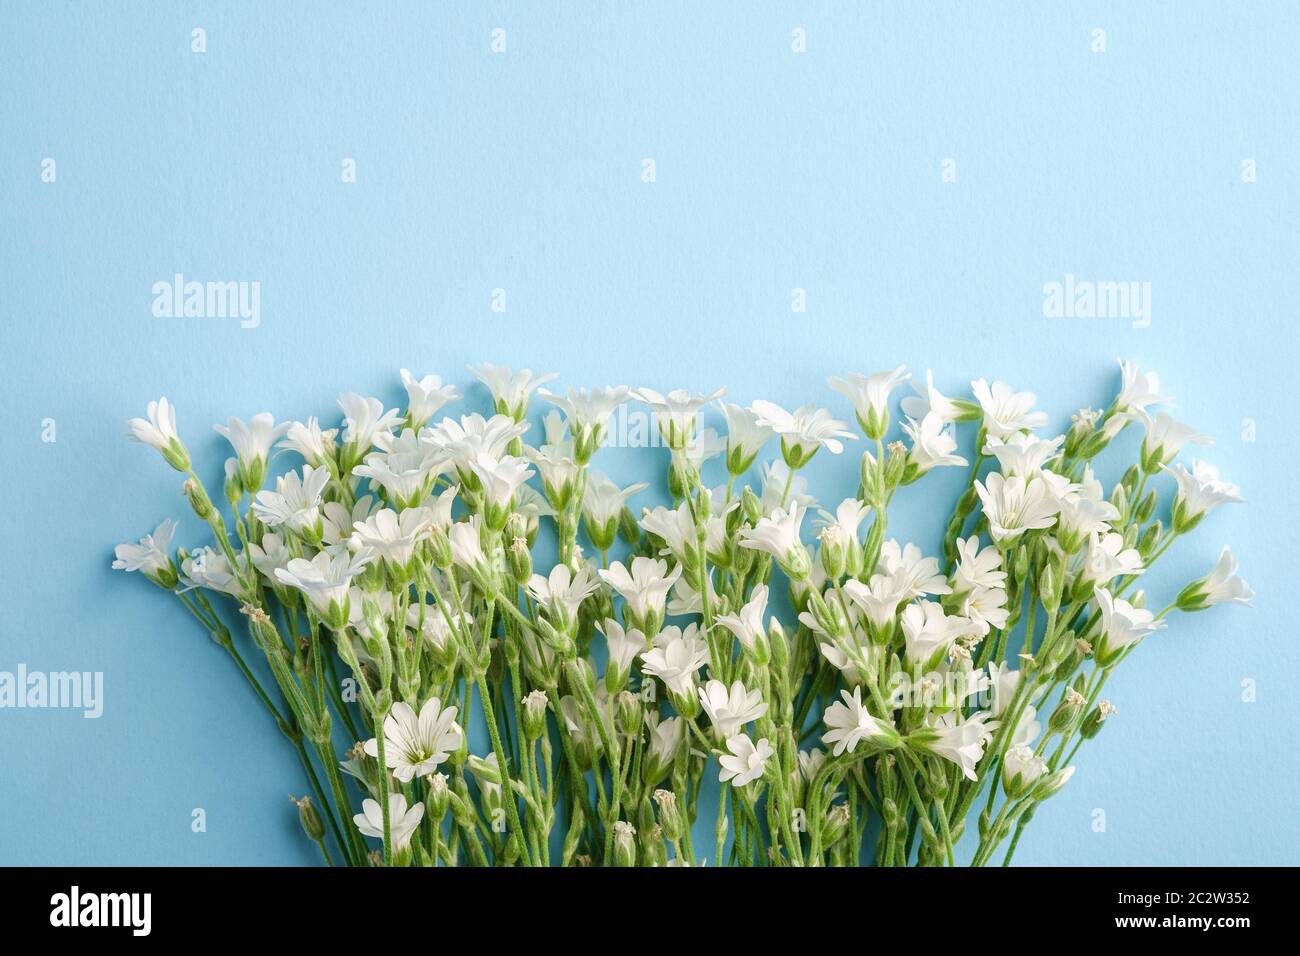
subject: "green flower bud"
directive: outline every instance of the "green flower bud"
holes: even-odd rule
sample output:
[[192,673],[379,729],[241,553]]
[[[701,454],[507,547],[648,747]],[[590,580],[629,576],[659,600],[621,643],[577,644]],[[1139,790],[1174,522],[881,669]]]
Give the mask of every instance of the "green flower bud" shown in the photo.
[[832,581],[838,580],[846,571],[847,551],[844,535],[838,525],[828,525],[820,534],[819,558],[828,578]]
[[1049,719],[1049,731],[1058,734],[1064,734],[1075,725],[1086,704],[1086,698],[1074,688],[1069,688]]
[[1157,502],[1157,496],[1155,490],[1151,489],[1145,494],[1139,503],[1134,513],[1134,519],[1136,523],[1143,524],[1150,520],[1155,510]]
[[448,570],[453,565],[453,557],[450,542],[446,531],[434,526],[430,531],[429,538],[429,547],[431,559],[436,567],[444,571]]
[[630,738],[636,736],[640,731],[643,713],[641,702],[638,696],[624,689],[617,696],[617,707],[616,716],[619,729],[623,735]]
[[548,705],[547,695],[542,690],[534,690],[522,699],[522,715],[525,738],[530,742],[538,741],[545,732],[546,716]]
[[634,547],[638,544],[641,536],[641,530],[635,516],[629,507],[623,506],[619,516],[619,533],[627,544]]
[[836,804],[826,811],[823,824],[823,838],[826,846],[832,846],[846,835],[850,818],[849,810],[847,804]]
[[636,862],[636,830],[631,824],[621,820],[614,823],[614,862],[617,867],[633,867]]
[[1080,728],[1080,735],[1085,739],[1092,739],[1096,737],[1105,721],[1118,710],[1107,700],[1103,700],[1088,714]]
[[187,497],[195,514],[202,520],[210,521],[216,513],[203,485],[193,479],[188,479],[184,482],[182,490]]
[[789,645],[784,630],[778,620],[774,616],[770,623],[768,633],[768,643],[770,648],[772,665],[778,673],[784,673],[789,665]]
[[426,811],[435,824],[440,822],[445,816],[449,807],[451,795],[448,775],[441,773],[436,773],[426,778]]
[[1073,775],[1075,770],[1074,766],[1069,766],[1056,771],[1041,778],[1033,791],[1033,799],[1038,800],[1044,800],[1059,792]]
[[515,537],[507,550],[507,558],[509,570],[515,583],[519,585],[525,585],[532,574],[532,562],[526,539],[522,537]]
[[664,835],[670,843],[675,844],[682,840],[685,833],[685,823],[674,792],[666,789],[656,789],[653,795],[654,800],[658,808],[658,820]]
[[298,799],[291,797],[291,801],[295,803],[299,811],[299,819],[303,830],[309,838],[315,842],[323,841],[324,834],[324,827],[320,816],[308,795]]
[[1136,546],[1139,553],[1144,559],[1149,558],[1154,552],[1158,545],[1163,528],[1161,521],[1156,521],[1146,528],[1138,540]]

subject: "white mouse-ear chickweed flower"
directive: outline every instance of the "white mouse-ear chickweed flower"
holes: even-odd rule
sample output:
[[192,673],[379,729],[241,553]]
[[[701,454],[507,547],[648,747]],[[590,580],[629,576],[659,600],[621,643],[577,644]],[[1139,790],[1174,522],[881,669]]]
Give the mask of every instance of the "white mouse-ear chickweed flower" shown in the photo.
[[276,425],[272,414],[264,412],[254,415],[247,423],[235,417],[230,417],[225,425],[213,425],[214,430],[227,439],[235,450],[239,465],[240,477],[244,487],[251,493],[262,487],[271,447],[288,432],[292,423],[287,422]]
[[[972,865],[987,865],[1009,840],[1008,861],[1037,807],[1069,782],[1081,744],[1095,740],[1114,708],[1095,689],[1174,613],[1252,599],[1231,551],[1154,615],[1137,581],[1163,583],[1149,568],[1240,490],[1206,462],[1175,463],[1181,448],[1202,438],[1153,407],[1167,403],[1155,375],[1122,362],[1120,395],[1105,411],[1082,410],[1064,436],[1045,435],[1034,395],[979,378],[969,399],[940,394],[930,373],[899,401],[905,369],[829,380],[849,400],[870,447],[838,488],[840,467],[801,471],[821,447],[839,455],[854,433],[822,406],[726,405],[720,395],[614,387],[553,393],[539,387],[555,377],[485,365],[471,369],[492,395],[470,389],[471,408],[443,411],[464,389],[401,369],[402,405],[345,392],[339,428],[323,429],[317,417],[277,424],[269,412],[216,427],[233,447],[218,494],[210,495],[177,432],[175,409],[161,398],[129,429],[183,474],[183,489],[207,539],[174,551],[175,521],[115,549],[113,565],[164,587],[238,664],[277,724],[325,774],[296,812],[330,865],[700,865],[699,832],[713,826],[718,865],[952,865],[972,845]],[[592,467],[613,427],[614,411],[631,397],[648,404],[669,453],[653,474],[619,472],[619,485]],[[916,515],[943,537],[924,549],[898,535]],[[831,505],[819,514],[814,560],[802,531],[815,492]],[[550,401],[535,447],[525,442],[533,393]],[[1113,438],[1134,421],[1146,426],[1141,451]],[[975,448],[974,466],[940,480],[925,477],[937,467],[967,465],[963,448]],[[703,420],[709,402],[727,419],[725,439]],[[897,404],[902,437],[885,445]],[[728,786],[706,803],[710,774]],[[645,492],[639,521],[627,501]]]
[[769,428],[780,436],[783,458],[790,469],[798,469],[807,463],[820,448],[824,447],[833,454],[840,454],[844,447],[841,439],[856,439],[845,422],[833,418],[828,410],[809,405],[800,407],[792,413],[771,402],[759,400],[752,403],[751,408],[757,424]]
[[847,397],[852,402],[858,422],[866,437],[874,441],[882,438],[888,429],[889,419],[888,404],[892,391],[910,378],[902,365],[891,371],[883,371],[867,376],[856,373],[849,374],[845,379],[832,378],[827,381],[833,390]]
[[128,421],[132,439],[157,449],[174,469],[184,472],[190,469],[190,457],[177,432],[175,408],[169,402],[165,396],[157,401],[148,402],[146,418],[134,418]]
[[1228,546],[1224,546],[1219,559],[1209,575],[1190,584],[1178,595],[1177,604],[1180,610],[1189,611],[1202,610],[1221,603],[1233,603],[1248,606],[1255,593],[1236,573],[1237,562]]
[[141,538],[138,543],[124,543],[116,546],[112,568],[129,572],[139,571],[159,586],[170,589],[176,587],[178,574],[170,553],[171,543],[177,526],[174,520],[165,518],[152,533]]

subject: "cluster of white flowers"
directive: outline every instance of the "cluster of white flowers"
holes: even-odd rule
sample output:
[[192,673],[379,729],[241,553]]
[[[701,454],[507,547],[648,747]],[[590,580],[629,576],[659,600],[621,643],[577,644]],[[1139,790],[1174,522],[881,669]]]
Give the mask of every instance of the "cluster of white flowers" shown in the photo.
[[[471,370],[491,393],[493,413],[436,418],[458,389],[402,370],[406,409],[346,393],[339,428],[258,415],[215,427],[231,444],[220,508],[197,475],[165,398],[129,427],[185,476],[184,493],[215,537],[211,546],[173,552],[175,521],[118,550],[114,567],[140,573],[177,596],[236,662],[301,757],[313,793],[296,801],[304,829],[329,861],[358,865],[699,865],[950,864],[967,818],[983,799],[973,863],[981,865],[1072,777],[1074,753],[1116,710],[1099,694],[1111,672],[1174,611],[1250,600],[1230,552],[1157,614],[1134,587],[1147,568],[1218,505],[1242,499],[1209,463],[1174,464],[1184,444],[1209,442],[1162,411],[1157,377],[1121,361],[1121,392],[1107,410],[1080,410],[1065,434],[1047,438],[1035,395],[978,379],[969,399],[941,395],[929,373],[902,402],[901,440],[889,442],[892,393],[910,379],[904,369],[829,380],[851,403],[865,442],[856,494],[820,510],[799,473],[820,450],[841,455],[858,436],[826,408],[725,404],[721,396],[614,387],[548,392],[551,376],[484,365]],[[617,408],[632,400],[650,407],[667,447],[669,505],[631,509],[647,482],[621,487],[591,467]],[[940,466],[968,471],[938,556],[886,536],[890,503],[898,490]],[[1092,462],[1131,423],[1145,430],[1138,460],[1107,493]],[[721,790],[712,851],[694,845],[705,775],[715,773]],[[552,404],[536,447],[527,443],[534,392]],[[974,460],[957,455],[959,423],[975,426]],[[266,486],[276,451],[303,459]],[[702,421],[713,402],[726,423],[723,437]],[[745,482],[774,436],[781,453]],[[229,627],[231,602],[242,612],[248,638]],[[534,564],[541,553],[557,555],[545,575]],[[345,735],[355,743],[341,761],[334,745]],[[468,751],[479,727],[485,755]]]

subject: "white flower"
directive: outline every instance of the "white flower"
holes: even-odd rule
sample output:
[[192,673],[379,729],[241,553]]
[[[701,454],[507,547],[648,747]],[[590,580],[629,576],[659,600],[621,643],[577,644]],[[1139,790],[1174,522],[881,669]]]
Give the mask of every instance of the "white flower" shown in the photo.
[[306,424],[294,421],[289,424],[284,438],[278,443],[277,447],[296,452],[303,457],[307,464],[317,468],[322,467],[332,455],[335,444],[337,429],[322,430],[317,417],[311,416]]
[[1006,573],[1001,566],[1001,557],[996,547],[990,546],[981,549],[978,535],[973,535],[968,538],[957,540],[957,563],[953,578],[953,588],[956,593],[962,593],[978,588],[1004,588],[1006,583]]
[[699,637],[697,626],[692,622],[684,631],[676,626],[666,627],[654,640],[654,647],[642,654],[642,668],[645,673],[661,679],[669,690],[680,695],[689,695],[693,686],[696,672],[707,663],[709,654],[706,642]]
[[322,523],[323,527],[322,540],[329,545],[346,544],[356,523],[365,519],[383,506],[373,495],[364,495],[357,499],[350,511],[341,502],[325,502],[322,506],[323,518]]
[[470,466],[480,481],[485,500],[488,504],[507,509],[518,488],[534,473],[523,460],[507,455],[496,457],[481,454],[470,462]]
[[358,548],[370,548],[375,557],[387,559],[394,565],[405,566],[411,561],[416,544],[427,535],[430,523],[429,513],[423,508],[407,508],[399,514],[386,508],[354,526],[353,537]]
[[741,406],[723,403],[722,407],[727,424],[727,467],[730,475],[738,475],[748,470],[763,447],[774,433],[768,426],[759,423],[758,414]]
[[185,581],[189,586],[206,588],[238,597],[243,595],[243,587],[238,576],[225,555],[209,547],[202,547],[192,552],[182,563],[182,570]]
[[720,437],[715,429],[707,427],[699,430],[681,449],[672,450],[673,460],[687,465],[686,471],[698,473],[706,462],[723,454],[727,447],[726,441]]
[[1099,587],[1093,595],[1099,614],[1100,633],[1094,656],[1098,663],[1104,666],[1114,661],[1120,653],[1149,634],[1164,627],[1164,622],[1156,619],[1150,610],[1136,607],[1124,599],[1113,597],[1109,591]]
[[233,416],[229,418],[226,425],[213,425],[214,431],[226,438],[235,450],[245,482],[254,486],[260,486],[260,477],[264,474],[271,447],[287,433],[292,424],[288,422],[275,425],[273,415],[264,412],[255,415],[246,423]]
[[1165,412],[1161,412],[1152,417],[1144,409],[1136,408],[1130,414],[1143,424],[1146,431],[1142,447],[1142,461],[1144,469],[1150,472],[1157,471],[1161,465],[1169,465],[1185,444],[1213,445],[1213,438],[1197,433],[1192,427],[1177,421]]
[[708,715],[720,739],[730,738],[746,724],[757,719],[767,712],[768,706],[759,690],[748,691],[740,680],[733,682],[729,690],[722,681],[710,680],[698,692],[702,707]]
[[967,591],[960,606],[960,613],[970,621],[975,633],[985,637],[992,628],[1001,629],[1005,627],[1009,619],[1010,610],[1006,607],[1007,593],[1001,588],[985,588],[981,587]]
[[1016,432],[1004,440],[991,435],[982,452],[995,457],[1003,474],[1008,477],[1014,475],[1028,479],[1037,475],[1046,464],[1056,458],[1064,439],[1064,435],[1051,439],[1042,439],[1024,432]]
[[445,453],[455,466],[463,482],[472,483],[473,475],[471,463],[483,455],[496,459],[507,453],[510,444],[530,427],[528,422],[517,422],[506,415],[494,415],[488,420],[478,413],[461,417],[460,422],[447,418],[437,425],[423,430],[420,434],[421,440]]
[[374,444],[379,450],[366,455],[363,463],[352,468],[353,475],[367,477],[383,488],[389,498],[402,506],[413,506],[430,493],[436,476],[446,470],[446,460],[437,450],[422,442],[414,430],[408,428],[396,436],[388,432],[375,435]]
[[670,572],[666,561],[643,556],[637,556],[632,559],[630,572],[621,562],[615,562],[607,569],[600,569],[599,576],[624,598],[628,615],[637,622],[660,621],[663,615],[668,593],[682,573],[681,565],[675,565]]
[[870,507],[856,498],[846,498],[837,507],[833,515],[829,512],[819,509],[819,517],[816,524],[824,528],[837,527],[844,542],[857,542],[859,529],[862,522],[871,511]]
[[1159,378],[1155,372],[1141,372],[1135,362],[1119,359],[1121,374],[1121,390],[1115,401],[1115,412],[1144,410],[1150,405],[1171,405],[1173,398],[1159,394]]
[[1028,791],[1029,787],[1048,771],[1047,762],[1030,747],[1022,744],[1009,749],[1003,757],[1003,779],[1008,793],[1022,794]]
[[346,551],[321,551],[310,559],[298,558],[290,560],[286,569],[276,569],[276,576],[280,583],[301,590],[309,599],[319,614],[329,620],[337,620],[338,612],[331,608],[346,609],[348,590],[352,580],[370,561],[370,554],[365,551],[353,554]]
[[315,468],[304,464],[302,477],[295,470],[276,478],[276,491],[264,490],[258,492],[253,503],[253,510],[258,519],[270,527],[284,526],[295,533],[315,536],[321,529],[319,523],[323,492],[330,479],[329,471],[322,468]]
[[[447,649],[456,631],[463,631],[474,623],[472,616],[467,614],[463,616],[457,613],[450,613],[446,617],[436,605],[423,605],[423,624],[421,624],[421,604],[411,604],[407,609],[405,622],[407,627],[418,631],[437,648],[441,650]],[[378,592],[382,595],[388,592]]]
[[682,449],[695,436],[698,423],[699,411],[706,403],[720,398],[726,391],[724,387],[708,395],[693,395],[685,389],[675,389],[665,395],[648,388],[631,389],[630,396],[650,407],[661,434],[671,449]]
[[783,453],[789,465],[797,468],[807,461],[820,447],[825,447],[833,454],[841,454],[844,445],[838,439],[856,439],[845,422],[834,419],[829,411],[809,405],[800,407],[792,413],[771,402],[759,400],[752,403],[751,410],[755,415],[756,424],[770,428],[781,437]]
[[1006,477],[994,471],[986,476],[985,483],[975,481],[975,487],[989,525],[990,536],[998,543],[1014,539],[1027,530],[1051,527],[1055,520],[1060,504],[1046,483],[1039,481],[1027,482],[1019,476]]
[[267,532],[263,536],[261,543],[250,542],[247,547],[250,559],[259,572],[274,585],[280,585],[276,575],[276,569],[285,569],[294,556],[285,538],[274,532]]
[[1184,610],[1199,610],[1222,603],[1232,603],[1248,606],[1255,593],[1245,581],[1236,575],[1237,563],[1228,546],[1224,546],[1217,564],[1209,575],[1189,585],[1178,598],[1178,606]]
[[439,410],[448,402],[460,398],[458,390],[451,384],[444,385],[441,378],[436,375],[427,375],[419,379],[406,369],[400,369],[400,376],[408,396],[408,420],[412,428],[419,429]]
[[453,485],[440,492],[436,497],[426,498],[417,508],[427,517],[430,527],[446,531],[453,522],[452,509],[459,490],[459,486]]
[[899,605],[911,596],[907,583],[898,574],[873,574],[866,585],[856,579],[850,579],[843,584],[843,591],[864,613],[877,632],[883,632],[892,627]]
[[824,744],[833,745],[833,756],[839,756],[846,752],[853,753],[860,742],[883,738],[896,744],[898,736],[892,725],[871,715],[863,704],[861,697],[862,689],[858,685],[851,696],[847,690],[841,690],[842,703],[837,700],[826,709],[823,718],[828,730],[822,737]]
[[[703,615],[703,604],[700,593],[692,586],[687,577],[681,577],[671,590],[666,610],[669,616]],[[711,574],[705,577],[711,607],[718,607],[718,597]]]
[[518,420],[524,417],[531,394],[540,386],[558,377],[557,373],[534,374],[531,369],[524,368],[516,372],[504,367],[497,367],[487,363],[476,366],[470,366],[469,371],[490,390],[496,412]]
[[1194,458],[1190,472],[1180,463],[1171,468],[1164,466],[1174,477],[1178,486],[1174,507],[1174,523],[1178,531],[1189,529],[1205,515],[1218,506],[1225,503],[1239,503],[1243,501],[1236,485],[1220,479],[1218,467]]
[[909,418],[903,424],[903,430],[912,440],[913,444],[908,453],[908,462],[920,475],[935,467],[962,466],[967,464],[966,459],[955,454],[957,446],[953,426],[936,413],[929,413],[919,422]]
[[554,505],[562,510],[566,508],[583,470],[574,457],[574,449],[572,440],[565,440],[555,444],[548,444],[536,449],[526,448],[525,452],[530,460],[537,468],[546,496]]
[[343,443],[353,447],[358,456],[370,450],[378,436],[396,429],[402,421],[402,416],[397,409],[384,410],[382,402],[375,398],[368,398],[355,393],[344,393],[337,401],[344,415]]
[[125,543],[115,546],[115,558],[111,568],[131,572],[138,571],[157,583],[170,579],[174,585],[175,576],[169,549],[178,523],[171,519],[164,519],[152,533],[141,538],[138,543]]
[[925,729],[912,736],[912,741],[923,748],[958,765],[967,779],[976,780],[975,769],[982,757],[984,747],[992,738],[992,734],[999,724],[988,712],[980,711],[960,722],[952,712],[928,718]]
[[903,365],[891,371],[883,371],[867,376],[856,373],[849,374],[846,379],[832,378],[827,381],[831,389],[845,396],[852,402],[858,422],[867,436],[873,439],[881,437],[887,429],[889,418],[888,403],[891,392],[909,378]]
[[599,548],[603,544],[607,550],[614,543],[619,519],[628,499],[649,486],[643,482],[635,483],[622,489],[603,474],[592,472],[589,476],[582,503],[583,515],[594,544]]
[[782,459],[776,459],[763,467],[761,477],[761,491],[759,496],[763,513],[769,514],[776,509],[791,504],[796,504],[806,509],[815,506],[815,498],[807,493],[807,480],[797,474],[792,477],[790,468]]
[[778,507],[767,517],[760,518],[755,528],[742,528],[739,532],[739,545],[749,549],[762,551],[772,556],[789,576],[796,578],[804,577],[808,572],[808,556],[800,540],[800,529],[805,510],[795,502],[786,510]]
[[646,710],[645,721],[648,731],[648,748],[645,756],[646,782],[652,785],[662,779],[680,752],[687,733],[685,719],[680,717],[674,717],[661,720],[655,710]]
[[731,781],[733,787],[742,787],[762,776],[767,761],[775,752],[767,739],[762,737],[756,746],[746,734],[738,734],[727,739],[726,743],[728,751],[719,757],[720,769],[719,782]]
[[936,665],[946,657],[959,637],[971,631],[971,623],[963,617],[947,615],[940,604],[928,601],[907,605],[902,615],[901,624],[904,636],[907,660],[911,663],[922,667]]
[[[425,807],[422,802],[417,802],[408,809],[406,796],[401,793],[391,793],[388,798],[389,808],[389,833],[393,849],[399,851],[407,848],[423,817]],[[362,834],[369,837],[382,839],[384,830],[382,807],[377,801],[367,798],[362,803],[363,813],[354,815],[354,823]]]
[[1107,533],[1111,523],[1121,517],[1116,507],[1104,499],[1096,499],[1079,494],[1065,496],[1059,500],[1059,512],[1056,536],[1066,551],[1072,553],[1079,543],[1093,535]]
[[1112,532],[1104,534],[1094,533],[1089,538],[1080,573],[1082,579],[1098,585],[1106,584],[1118,576],[1139,574],[1144,571],[1143,560],[1140,553],[1134,548],[1125,548],[1123,535]]
[[908,396],[903,398],[900,403],[903,413],[914,420],[922,421],[930,414],[935,414],[944,422],[954,422],[962,417],[962,410],[953,400],[945,396],[934,387],[932,371],[927,370],[924,389],[919,385],[917,379],[912,379],[912,389],[917,392],[917,396]]
[[898,580],[906,600],[926,594],[942,595],[951,593],[951,588],[946,578],[939,570],[938,559],[931,557],[925,557],[919,547],[910,543],[902,547],[896,539],[890,539],[883,543],[880,553],[880,565],[884,573]]
[[[640,524],[645,531],[662,539],[667,547],[660,553],[673,555],[680,564],[693,563],[697,547],[697,536],[695,522],[688,503],[684,502],[674,510],[659,506],[644,511]],[[725,543],[725,522],[720,515],[711,515],[706,524],[706,550],[710,553],[720,553]]]
[[628,400],[630,389],[625,386],[608,386],[589,390],[570,388],[565,396],[558,395],[544,388],[539,388],[538,393],[564,411],[566,415],[570,434],[576,442],[578,460],[585,462],[603,442],[612,412]]
[[[385,751],[385,763],[399,782],[408,783],[415,777],[425,777],[435,772],[438,766],[462,745],[463,733],[456,721],[458,708],[454,706],[442,709],[440,698],[434,697],[426,701],[418,714],[405,702],[395,702],[384,721]],[[372,738],[364,744],[364,751],[371,757],[378,757],[378,741]]]
[[488,563],[481,546],[479,526],[472,522],[462,521],[452,525],[448,532],[449,542],[451,546],[454,565],[470,571],[475,571],[484,567]]
[[758,642],[764,639],[766,633],[763,619],[768,598],[768,587],[761,583],[754,586],[749,601],[742,606],[737,614],[729,615],[718,615],[714,620],[733,634],[747,650],[752,650]]
[[616,620],[608,618],[598,624],[597,628],[606,638],[609,666],[616,668],[619,673],[626,675],[638,656],[647,649],[647,641],[643,633],[635,628],[624,629]]
[[133,440],[149,445],[159,451],[167,450],[171,443],[180,441],[176,426],[175,407],[163,396],[157,401],[149,402],[147,408],[147,419],[137,418],[130,419],[128,423]]
[[530,577],[527,587],[528,593],[554,617],[563,621],[573,620],[576,616],[581,602],[599,589],[599,581],[591,573],[590,567],[584,564],[575,575],[566,564],[558,564],[552,568],[548,578],[536,573]]
[[797,758],[799,773],[807,783],[812,783],[816,778],[817,774],[824,764],[827,756],[826,752],[820,748],[815,748],[809,751],[799,751]]
[[1016,432],[1043,427],[1047,422],[1047,414],[1032,410],[1037,397],[1031,392],[1016,393],[1006,382],[996,381],[990,386],[984,378],[972,382],[973,393],[982,408],[984,425],[989,435],[1003,440]]

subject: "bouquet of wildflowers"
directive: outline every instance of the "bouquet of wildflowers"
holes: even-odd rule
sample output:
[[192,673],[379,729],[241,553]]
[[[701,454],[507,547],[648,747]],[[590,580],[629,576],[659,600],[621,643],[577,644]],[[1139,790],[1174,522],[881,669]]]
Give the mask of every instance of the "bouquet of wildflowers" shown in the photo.
[[[237,665],[300,758],[310,793],[296,800],[303,828],[331,865],[470,865],[951,865],[969,818],[979,830],[973,865],[1009,858],[1038,805],[1068,784],[1076,753],[1116,711],[1100,694],[1110,675],[1169,615],[1251,598],[1227,547],[1215,568],[1153,612],[1138,584],[1144,571],[1217,505],[1242,499],[1210,463],[1174,464],[1183,445],[1210,441],[1162,411],[1157,377],[1121,361],[1121,391],[1107,410],[1080,410],[1065,435],[1044,438],[1034,395],[978,379],[969,399],[943,396],[926,376],[902,402],[901,438],[890,442],[892,393],[909,378],[902,370],[829,380],[853,405],[861,437],[823,408],[727,404],[712,396],[621,387],[550,392],[551,376],[484,365],[471,370],[491,393],[494,413],[434,418],[459,392],[438,377],[401,373],[408,397],[405,410],[354,394],[341,396],[342,429],[260,415],[215,427],[233,445],[219,504],[197,475],[165,397],[129,427],[185,477],[184,493],[214,542],[173,552],[174,522],[117,549],[116,568],[138,572],[179,599]],[[620,487],[593,467],[616,410],[630,401],[647,405],[666,450],[669,505],[632,509],[646,482]],[[890,501],[933,469],[952,466],[969,473],[936,557],[887,536]],[[836,455],[863,437],[859,486],[831,510],[818,510],[815,550],[807,541],[813,501],[799,472],[821,451]],[[1130,425],[1144,430],[1139,457],[1108,492],[1092,463]],[[527,413],[534,392],[551,405],[534,447]],[[273,448],[303,460],[267,486]],[[959,457],[955,429],[976,429],[974,461]],[[703,423],[705,407],[718,403],[726,436]],[[775,438],[780,457],[758,462]]]

